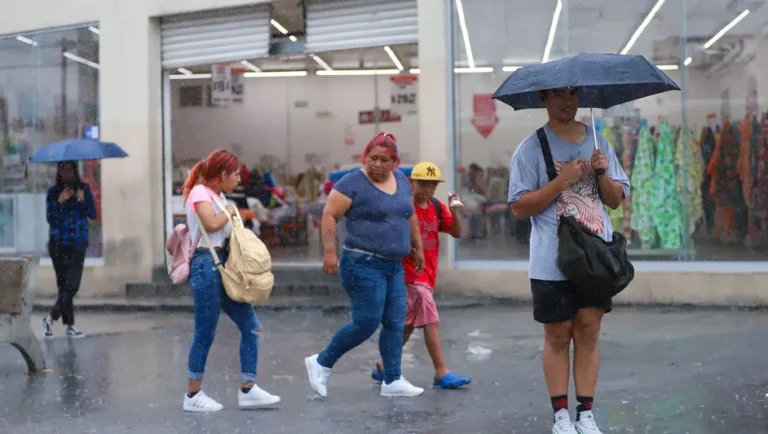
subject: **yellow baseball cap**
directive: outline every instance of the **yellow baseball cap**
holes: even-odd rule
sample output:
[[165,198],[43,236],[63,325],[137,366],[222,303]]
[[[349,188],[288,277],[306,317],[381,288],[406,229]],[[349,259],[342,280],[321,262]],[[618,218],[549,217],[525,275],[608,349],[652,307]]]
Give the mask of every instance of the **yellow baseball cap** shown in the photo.
[[434,164],[430,162],[420,162],[413,167],[410,178],[413,180],[425,181],[444,182],[441,176],[441,172],[439,168]]

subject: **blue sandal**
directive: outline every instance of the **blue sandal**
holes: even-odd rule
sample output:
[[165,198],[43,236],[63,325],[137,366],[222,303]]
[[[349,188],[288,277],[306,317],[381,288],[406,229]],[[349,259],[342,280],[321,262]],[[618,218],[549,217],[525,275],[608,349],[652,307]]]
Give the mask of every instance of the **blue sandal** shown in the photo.
[[460,376],[453,372],[449,372],[449,373],[443,376],[442,378],[434,380],[433,387],[443,389],[457,389],[463,386],[467,385],[471,383],[471,377],[464,377]]

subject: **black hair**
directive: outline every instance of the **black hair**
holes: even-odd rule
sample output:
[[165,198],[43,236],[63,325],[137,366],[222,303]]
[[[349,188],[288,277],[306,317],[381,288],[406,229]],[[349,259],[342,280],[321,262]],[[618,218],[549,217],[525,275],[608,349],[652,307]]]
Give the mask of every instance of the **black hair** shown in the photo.
[[[77,162],[73,161],[66,161],[57,163],[57,170],[54,187],[54,192],[57,197],[66,187],[75,190],[82,188],[83,184],[79,172],[79,168]],[[64,165],[71,165],[73,169],[73,177],[72,181],[66,182],[62,179],[61,170]]]

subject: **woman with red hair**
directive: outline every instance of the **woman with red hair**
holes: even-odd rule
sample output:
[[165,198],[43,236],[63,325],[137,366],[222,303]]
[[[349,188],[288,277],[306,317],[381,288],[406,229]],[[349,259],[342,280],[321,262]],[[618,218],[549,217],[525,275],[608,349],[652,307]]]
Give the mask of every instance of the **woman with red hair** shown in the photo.
[[[214,339],[221,309],[231,318],[241,332],[240,356],[241,370],[240,389],[238,393],[238,404],[242,409],[279,403],[280,398],[266,392],[256,385],[256,372],[261,326],[252,306],[231,300],[224,290],[220,273],[217,268],[217,262],[225,263],[227,258],[222,246],[231,231],[231,225],[225,209],[231,214],[237,211],[232,205],[225,205],[224,192],[231,193],[241,180],[241,164],[235,156],[222,148],[215,151],[194,166],[183,187],[183,196],[187,214],[187,222],[195,250],[190,262],[189,288],[193,298],[195,327],[194,338],[190,349],[188,363],[188,393],[184,396],[183,410],[193,412],[214,412],[222,409],[222,405],[206,395],[202,390],[202,383],[207,357]],[[206,231],[218,258],[214,258],[201,234]]]
[[[342,285],[350,298],[352,321],[338,330],[324,351],[306,358],[305,362],[311,387],[321,397],[327,397],[327,386],[334,364],[346,353],[370,338],[382,324],[379,347],[384,369],[384,380],[381,386],[381,396],[420,396],[425,389],[414,386],[401,375],[401,358],[406,305],[406,292],[402,259],[413,254],[416,269],[423,272],[424,256],[420,231],[412,203],[410,182],[403,172],[395,170],[399,162],[396,140],[392,133],[382,132],[375,136],[367,146],[362,156],[363,168],[345,175],[335,184],[327,199],[322,218],[322,238],[325,250],[324,271],[330,275],[339,271]],[[347,234],[341,247],[340,262],[337,244],[337,224],[342,218],[346,219]]]

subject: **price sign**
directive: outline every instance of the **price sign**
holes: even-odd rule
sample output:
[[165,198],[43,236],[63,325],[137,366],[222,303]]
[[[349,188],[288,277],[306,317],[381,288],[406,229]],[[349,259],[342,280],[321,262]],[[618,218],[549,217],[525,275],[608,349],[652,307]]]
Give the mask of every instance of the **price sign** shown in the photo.
[[394,112],[402,114],[413,113],[417,111],[418,107],[418,76],[414,75],[396,75],[390,77],[390,109]]
[[213,64],[212,69],[211,97],[213,105],[228,105],[232,100],[232,75],[230,66],[226,64]]

